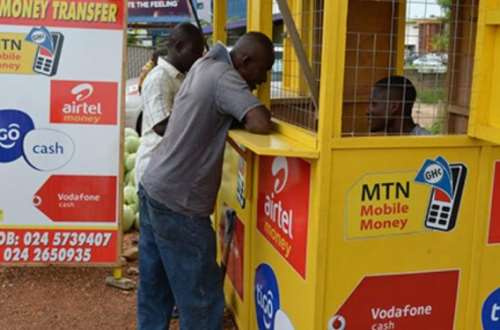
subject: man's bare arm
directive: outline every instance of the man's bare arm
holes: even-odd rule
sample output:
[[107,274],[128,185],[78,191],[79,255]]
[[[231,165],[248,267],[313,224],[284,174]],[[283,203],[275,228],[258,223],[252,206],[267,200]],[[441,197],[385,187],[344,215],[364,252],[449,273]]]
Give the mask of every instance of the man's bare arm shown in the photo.
[[244,125],[245,129],[252,133],[261,134],[267,134],[271,133],[272,129],[271,114],[269,110],[264,106],[258,106],[258,107],[251,109],[246,115],[244,119]]

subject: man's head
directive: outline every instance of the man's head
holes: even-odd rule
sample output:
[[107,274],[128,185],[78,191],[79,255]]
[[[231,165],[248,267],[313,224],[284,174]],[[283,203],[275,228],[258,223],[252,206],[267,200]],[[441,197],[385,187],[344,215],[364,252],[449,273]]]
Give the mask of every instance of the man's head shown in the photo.
[[251,90],[255,89],[260,84],[266,82],[267,78],[267,73],[271,68],[274,62],[274,47],[272,42],[265,34],[258,32],[249,32],[239,38],[231,52],[231,57],[235,68],[247,83]]
[[410,80],[401,76],[392,76],[382,79],[376,82],[373,88],[367,114],[369,122],[369,127],[371,132],[392,132],[400,130],[404,121],[413,121],[411,116],[413,107],[416,97],[416,89]]
[[180,71],[184,73],[188,71],[196,60],[203,55],[204,47],[205,43],[204,38],[200,30],[195,26],[189,23],[181,23],[174,27],[166,42],[166,46],[168,54],[167,57],[168,61]]

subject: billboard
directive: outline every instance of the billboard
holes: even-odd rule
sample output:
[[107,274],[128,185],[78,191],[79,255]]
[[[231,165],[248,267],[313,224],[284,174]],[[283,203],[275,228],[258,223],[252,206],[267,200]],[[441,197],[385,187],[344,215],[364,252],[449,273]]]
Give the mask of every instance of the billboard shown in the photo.
[[128,3],[128,23],[177,23],[191,20],[191,11],[188,2],[189,0],[167,0],[163,1],[153,0],[130,0]]
[[120,0],[32,1],[2,0],[0,8],[0,86],[2,93],[0,103],[0,175],[1,179],[0,200],[0,264],[89,264],[110,265],[118,262],[120,241],[119,211],[121,206],[119,194],[121,166],[120,151],[123,61],[125,17],[125,3]]

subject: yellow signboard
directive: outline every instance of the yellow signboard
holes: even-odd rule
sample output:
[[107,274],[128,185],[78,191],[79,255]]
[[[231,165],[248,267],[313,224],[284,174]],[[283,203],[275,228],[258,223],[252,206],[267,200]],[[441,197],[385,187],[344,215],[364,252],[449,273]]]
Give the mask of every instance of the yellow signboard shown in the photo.
[[35,57],[38,47],[36,44],[26,41],[26,34],[22,33],[0,33],[0,73],[19,74],[34,74],[33,68]]
[[424,224],[426,205],[421,201],[429,199],[430,188],[414,182],[417,170],[408,172],[371,174],[365,175],[356,182],[349,191],[346,203],[347,215],[346,219],[347,237],[349,239],[413,233],[425,230]]

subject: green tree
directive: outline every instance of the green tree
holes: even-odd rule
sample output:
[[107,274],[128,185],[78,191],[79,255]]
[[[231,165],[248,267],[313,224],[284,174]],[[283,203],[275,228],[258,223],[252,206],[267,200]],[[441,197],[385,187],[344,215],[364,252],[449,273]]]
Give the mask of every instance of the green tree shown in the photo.
[[433,37],[432,43],[432,47],[433,51],[439,52],[443,52],[447,51],[449,44],[450,29],[449,26],[451,14],[452,4],[452,0],[437,0],[438,5],[443,9],[444,15],[441,19],[443,25],[443,29],[440,34]]

